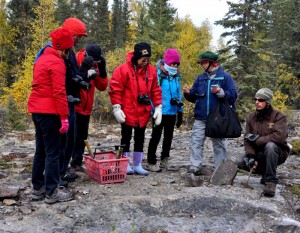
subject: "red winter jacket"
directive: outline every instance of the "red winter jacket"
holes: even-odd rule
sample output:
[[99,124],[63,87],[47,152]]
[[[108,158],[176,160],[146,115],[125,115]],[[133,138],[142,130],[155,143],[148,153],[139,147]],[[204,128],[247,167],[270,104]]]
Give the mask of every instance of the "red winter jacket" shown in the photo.
[[144,94],[148,95],[152,101],[154,106],[156,106],[162,103],[162,94],[160,86],[158,85],[158,81],[157,77],[156,70],[153,66],[149,64],[146,69],[144,68],[138,68],[136,74],[134,68],[134,67],[131,61],[132,55],[133,57],[133,52],[129,52],[126,57],[127,62],[117,67],[113,73],[112,77],[110,81],[110,88],[109,93],[112,105],[119,104],[121,105],[126,118],[125,124],[135,127],[142,127],[146,126],[150,118],[152,106],[150,105],[139,104],[137,100],[139,95]]
[[[85,115],[91,115],[94,102],[94,98],[95,86],[99,91],[103,91],[107,88],[108,84],[108,78],[101,78],[99,75],[99,71],[96,63],[96,69],[98,73],[95,79],[89,82],[91,86],[89,90],[83,89],[81,87],[79,97],[81,100],[80,104],[76,105],[75,107],[75,111],[80,114]],[[85,57],[85,49],[81,49],[76,55],[76,58],[79,66],[81,65]]]
[[61,119],[68,119],[68,107],[66,91],[65,87],[66,71],[66,66],[63,59],[57,50],[56,50],[51,47],[47,47],[44,52],[37,61],[34,65],[33,74],[32,90],[28,100],[28,110],[30,113],[34,113],[55,114],[59,115]]

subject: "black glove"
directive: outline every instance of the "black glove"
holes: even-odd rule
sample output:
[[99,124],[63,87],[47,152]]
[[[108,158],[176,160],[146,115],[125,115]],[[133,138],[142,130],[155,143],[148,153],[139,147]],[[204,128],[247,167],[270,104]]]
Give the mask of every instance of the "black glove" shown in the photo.
[[178,129],[181,125],[183,120],[183,117],[182,112],[178,112],[177,115],[177,121],[176,126]]
[[94,80],[95,79],[97,75],[97,71],[96,70],[92,68],[93,69],[89,69],[87,72],[87,78],[90,80]]
[[107,76],[106,65],[106,61],[104,57],[102,55],[101,57],[98,64],[98,68],[100,73],[99,76],[102,78],[106,78]]
[[76,105],[80,103],[81,102],[80,98],[77,98],[71,95],[69,95],[67,96],[68,100],[68,103],[71,104]]
[[245,137],[245,141],[251,142],[255,142],[259,137],[259,135],[255,134],[247,134]]
[[94,58],[91,56],[86,56],[83,61],[79,69],[79,72],[82,73],[87,73],[87,72],[94,64]]

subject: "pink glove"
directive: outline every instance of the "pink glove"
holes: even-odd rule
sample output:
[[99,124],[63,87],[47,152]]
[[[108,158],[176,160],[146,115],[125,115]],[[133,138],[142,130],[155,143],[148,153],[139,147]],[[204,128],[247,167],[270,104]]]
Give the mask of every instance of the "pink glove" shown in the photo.
[[59,130],[60,134],[64,134],[68,131],[69,125],[68,119],[61,119],[61,128]]

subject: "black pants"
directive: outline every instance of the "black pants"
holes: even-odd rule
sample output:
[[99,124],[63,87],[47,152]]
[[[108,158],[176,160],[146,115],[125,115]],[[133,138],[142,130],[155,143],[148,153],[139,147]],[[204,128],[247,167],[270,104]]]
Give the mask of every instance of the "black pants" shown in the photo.
[[62,135],[61,136],[61,147],[60,166],[59,170],[60,172],[60,176],[64,176],[65,175],[75,146],[76,138],[76,130],[77,132],[76,125],[76,115],[74,105],[70,105],[69,108],[69,115],[68,119],[69,123],[69,127],[67,133]]
[[149,164],[156,164],[157,161],[156,154],[157,147],[161,138],[162,132],[164,130],[164,134],[162,146],[161,159],[162,160],[167,157],[169,157],[170,149],[172,142],[174,127],[176,120],[176,115],[163,115],[161,124],[152,128],[152,133],[148,148],[147,160]]
[[81,166],[82,164],[83,157],[85,146],[84,139],[85,141],[88,137],[88,131],[90,119],[90,115],[83,115],[76,112],[76,126],[77,130],[76,137],[76,141],[72,157],[71,166],[75,167],[76,166]]
[[135,127],[127,125],[123,123],[122,125],[121,123],[121,134],[122,136],[121,141],[121,145],[125,145],[124,148],[124,152],[129,152],[130,150],[130,143],[132,136],[132,128],[134,131],[134,151],[137,152],[143,152],[143,148],[145,135],[146,126],[141,128],[139,127]]
[[35,126],[35,130],[36,148],[33,162],[32,173],[32,182],[34,190],[39,190],[45,184],[46,194],[51,195],[54,190],[58,187],[59,179],[59,169],[60,147],[60,136],[59,129],[61,125],[60,119],[58,115],[50,114],[41,114],[33,113],[32,118]]
[[262,150],[257,151],[256,157],[257,163],[258,161],[257,173],[261,174],[266,182],[278,183],[278,179],[276,175],[276,172],[277,166],[285,162],[285,157],[282,152],[280,148],[277,144],[273,142],[268,142]]

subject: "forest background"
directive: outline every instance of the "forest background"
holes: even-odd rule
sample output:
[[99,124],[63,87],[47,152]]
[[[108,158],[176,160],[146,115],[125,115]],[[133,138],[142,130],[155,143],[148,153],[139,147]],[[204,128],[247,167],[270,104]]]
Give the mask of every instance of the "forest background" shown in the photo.
[[[238,92],[237,110],[242,121],[254,107],[253,98],[256,91],[262,87],[267,87],[275,91],[274,106],[288,113],[292,109],[300,109],[300,14],[300,0],[241,0],[237,3],[227,2],[229,9],[225,16],[214,23],[223,26],[227,32],[222,34],[217,45],[212,45],[212,31],[211,22],[204,20],[200,26],[195,26],[189,17],[179,18],[176,9],[170,4],[169,0],[113,0],[110,9],[108,0],[0,0],[0,83],[1,131],[8,127],[15,130],[24,130],[31,122],[27,109],[27,99],[30,93],[33,74],[33,61],[38,51],[49,41],[49,32],[61,25],[67,17],[75,17],[83,21],[87,27],[88,37],[84,38],[80,44],[76,45],[75,51],[78,51],[88,44],[93,43],[100,45],[106,58],[109,77],[117,66],[124,62],[126,53],[133,49],[134,44],[143,41],[148,42],[152,47],[152,65],[163,56],[163,52],[169,47],[175,48],[179,51],[181,58],[182,86],[192,86],[194,79],[204,70],[196,63],[199,53],[206,50],[211,50],[220,54],[220,63],[227,72],[231,74],[236,83]],[[111,118],[111,106],[107,92],[96,92],[95,103],[92,118],[94,122],[108,122]],[[193,118],[193,104],[185,102],[184,118],[187,125]]]

